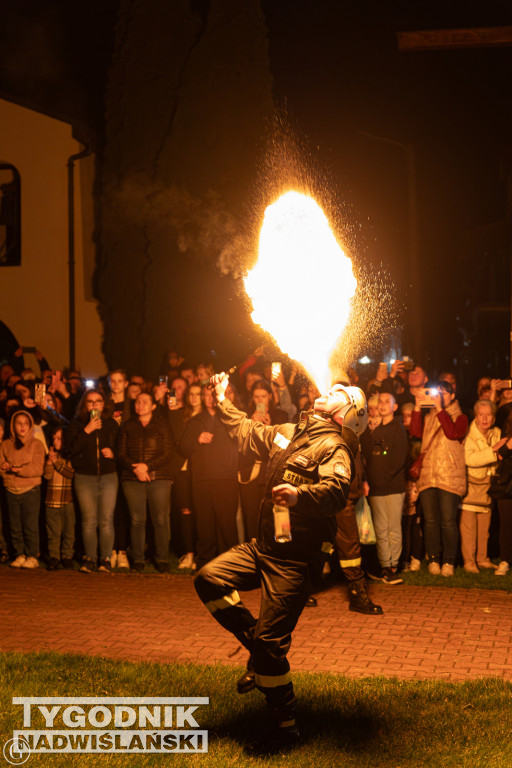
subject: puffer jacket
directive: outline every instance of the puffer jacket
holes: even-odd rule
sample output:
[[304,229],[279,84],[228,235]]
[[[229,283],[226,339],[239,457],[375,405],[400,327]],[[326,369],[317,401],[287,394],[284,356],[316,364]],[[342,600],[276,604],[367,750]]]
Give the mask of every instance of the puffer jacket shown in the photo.
[[5,462],[20,468],[16,473],[9,470],[0,470],[6,490],[12,493],[20,494],[30,490],[40,485],[44,468],[45,450],[41,441],[35,437],[35,429],[33,419],[27,411],[17,411],[16,415],[23,413],[29,420],[31,427],[25,438],[21,441],[22,445],[17,449],[15,442],[16,437],[13,430],[13,418],[11,422],[10,438],[2,442],[0,446],[0,465]]
[[172,442],[170,429],[167,420],[159,415],[153,415],[147,425],[143,426],[138,416],[133,416],[122,424],[118,432],[116,450],[118,463],[121,469],[121,480],[137,480],[132,464],[146,463],[151,480],[172,480],[179,468],[180,462]]
[[499,441],[501,434],[499,427],[492,427],[486,437],[479,431],[476,421],[472,421],[464,446],[467,471],[468,488],[467,493],[462,502],[463,508],[470,511],[483,512],[489,512],[492,501],[487,492],[489,488],[490,480],[496,469],[498,464],[496,453],[492,450],[492,446]]
[[453,424],[463,414],[457,401],[453,401],[449,406],[438,414],[432,410],[425,416],[421,451],[427,450],[423,462],[421,473],[416,485],[419,492],[428,488],[437,488],[461,496],[465,495],[467,487],[465,457],[464,452],[463,439],[449,439],[444,432],[443,423],[449,417]]

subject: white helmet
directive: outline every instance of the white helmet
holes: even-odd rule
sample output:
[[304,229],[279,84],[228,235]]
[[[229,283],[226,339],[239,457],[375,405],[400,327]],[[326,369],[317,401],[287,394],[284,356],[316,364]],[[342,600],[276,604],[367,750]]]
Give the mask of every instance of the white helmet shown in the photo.
[[342,426],[350,428],[358,436],[364,432],[367,426],[368,418],[366,397],[361,389],[357,387],[335,384],[326,396],[315,399],[314,410],[325,416],[329,416],[334,422]]

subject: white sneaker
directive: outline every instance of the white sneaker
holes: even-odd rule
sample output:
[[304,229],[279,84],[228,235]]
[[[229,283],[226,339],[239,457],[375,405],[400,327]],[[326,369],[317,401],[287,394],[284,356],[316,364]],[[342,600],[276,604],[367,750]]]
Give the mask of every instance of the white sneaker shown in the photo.
[[111,568],[115,568],[117,563],[118,557],[118,553],[114,550],[113,550],[110,558]]
[[441,573],[441,568],[439,564],[439,563],[433,561],[429,563],[428,568],[428,572],[433,575],[440,575]]
[[506,561],[501,561],[495,571],[495,575],[498,576],[503,576],[507,574],[509,570],[510,567],[508,562]]
[[39,567],[39,563],[36,557],[27,557],[24,562],[24,563],[21,564],[21,568],[28,569],[35,569]]
[[196,565],[194,561],[194,554],[190,552],[180,557],[178,568],[183,569],[196,570]]
[[26,560],[26,556],[23,554],[24,555],[19,555],[15,560],[10,563],[10,567],[16,568],[20,568]]
[[411,557],[410,566],[410,571],[420,571],[421,567],[421,560],[418,559],[414,557]]
[[[130,570],[130,564],[127,555],[125,551],[119,551],[117,554],[117,568],[120,569]],[[113,563],[111,567],[114,567]]]
[[449,563],[444,563],[441,569],[441,575],[444,577],[450,577],[454,575],[454,565],[453,565]]

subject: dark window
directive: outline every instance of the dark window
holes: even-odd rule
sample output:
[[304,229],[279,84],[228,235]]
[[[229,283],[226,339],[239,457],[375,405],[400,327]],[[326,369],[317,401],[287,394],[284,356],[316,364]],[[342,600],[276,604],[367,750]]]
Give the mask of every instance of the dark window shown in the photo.
[[21,262],[21,222],[20,218],[21,210],[20,177],[18,170],[12,165],[5,163],[0,163],[0,266],[19,266]]

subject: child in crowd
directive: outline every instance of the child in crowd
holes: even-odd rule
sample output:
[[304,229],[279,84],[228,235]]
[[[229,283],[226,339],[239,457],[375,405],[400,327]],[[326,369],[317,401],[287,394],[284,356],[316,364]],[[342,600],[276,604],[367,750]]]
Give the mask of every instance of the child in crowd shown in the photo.
[[10,438],[0,445],[0,473],[5,484],[9,519],[9,526],[15,557],[11,567],[33,569],[39,567],[39,529],[38,525],[40,502],[40,488],[44,465],[45,450],[41,441],[35,438],[34,421],[27,411],[16,411],[12,417]]
[[379,399],[378,394],[372,394],[368,399],[368,428],[372,431],[381,424],[382,420],[378,410],[378,401]]
[[421,530],[417,507],[418,495],[418,490],[415,481],[408,480],[406,487],[402,518],[402,552],[401,559],[403,563],[403,571],[419,571],[421,566],[420,552],[418,550],[418,536],[421,540]]
[[72,479],[74,471],[70,461],[62,455],[63,431],[60,427],[53,434],[51,447],[44,467],[44,477],[47,481],[45,504],[46,527],[48,539],[49,558],[48,570],[56,570],[61,563],[64,568],[70,569],[73,567],[73,557],[75,534],[75,513],[72,495]]

